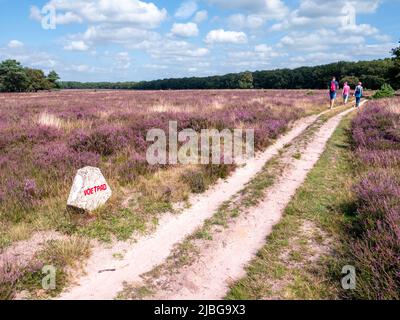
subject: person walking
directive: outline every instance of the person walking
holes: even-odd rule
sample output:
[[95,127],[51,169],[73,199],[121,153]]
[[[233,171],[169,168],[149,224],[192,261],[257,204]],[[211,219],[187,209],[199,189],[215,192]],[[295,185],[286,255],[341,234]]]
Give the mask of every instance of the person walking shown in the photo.
[[360,106],[361,99],[363,95],[363,89],[362,84],[363,83],[359,82],[355,89],[355,91],[354,95],[356,99],[356,108],[359,108]]
[[343,102],[345,106],[348,102],[349,97],[350,93],[350,87],[346,81],[344,84],[342,95],[343,95]]
[[331,110],[334,106],[335,100],[337,95],[336,91],[339,90],[339,84],[336,80],[336,77],[333,77],[331,82],[330,83],[329,87],[330,103],[330,108]]

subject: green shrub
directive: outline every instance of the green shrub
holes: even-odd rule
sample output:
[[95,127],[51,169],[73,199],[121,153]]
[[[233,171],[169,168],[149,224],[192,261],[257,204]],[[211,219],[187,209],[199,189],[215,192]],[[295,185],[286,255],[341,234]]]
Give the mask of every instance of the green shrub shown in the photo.
[[388,84],[383,84],[380,90],[379,90],[373,95],[373,99],[387,98],[392,97],[395,95],[395,90]]

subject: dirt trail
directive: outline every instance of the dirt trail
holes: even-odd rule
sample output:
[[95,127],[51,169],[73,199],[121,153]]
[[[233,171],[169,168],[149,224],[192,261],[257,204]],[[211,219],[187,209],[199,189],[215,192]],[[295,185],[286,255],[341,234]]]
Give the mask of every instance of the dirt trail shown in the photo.
[[[151,270],[156,266],[160,264],[168,257],[175,245],[179,243],[201,226],[204,221],[212,216],[221,204],[242,189],[262,168],[267,161],[277,154],[279,150],[299,135],[319,117],[314,115],[296,121],[291,130],[255,158],[248,161],[245,166],[238,168],[227,180],[219,182],[203,194],[192,198],[190,208],[177,215],[167,214],[160,219],[158,226],[154,233],[140,238],[135,242],[118,242],[109,247],[103,245],[96,247],[85,269],[86,275],[76,280],[77,285],[65,290],[58,299],[113,299],[123,288],[123,282],[133,282],[140,279],[140,275]],[[119,259],[114,258],[116,253],[124,255]],[[103,272],[103,270],[113,270]]]
[[30,239],[19,241],[4,249],[0,250],[0,271],[5,263],[12,263],[22,269],[29,265],[29,264],[37,252],[44,247],[47,242],[53,240],[62,240],[67,237],[55,231],[42,231],[34,234]]
[[245,275],[245,267],[265,243],[265,239],[272,230],[273,226],[280,220],[285,208],[297,190],[303,183],[307,175],[317,162],[324,150],[327,142],[343,117],[355,109],[350,109],[331,118],[321,126],[301,152],[300,160],[290,159],[282,159],[289,163],[277,181],[267,191],[265,198],[258,206],[234,220],[228,228],[214,234],[212,240],[204,242],[198,249],[201,255],[193,264],[181,268],[178,273],[167,275],[162,275],[158,282],[161,289],[150,298],[159,299],[222,299],[229,290],[229,284]]

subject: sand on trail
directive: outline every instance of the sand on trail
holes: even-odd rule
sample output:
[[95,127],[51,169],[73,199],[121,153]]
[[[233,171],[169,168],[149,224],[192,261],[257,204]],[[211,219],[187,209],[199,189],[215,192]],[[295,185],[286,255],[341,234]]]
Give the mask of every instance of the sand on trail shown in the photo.
[[55,240],[62,240],[67,238],[60,233],[55,231],[41,231],[35,233],[30,238],[26,240],[22,240],[14,243],[10,246],[0,250],[0,270],[3,270],[5,268],[5,264],[11,263],[17,268],[23,269],[27,267],[30,263],[34,257],[37,252],[44,248],[48,241]]
[[343,117],[355,109],[349,109],[331,118],[317,131],[301,153],[300,160],[291,159],[278,180],[268,189],[265,197],[261,203],[247,213],[240,216],[226,229],[219,233],[213,234],[213,239],[199,248],[200,254],[199,258],[191,265],[181,268],[178,273],[165,277],[161,281],[166,284],[161,290],[151,297],[151,299],[171,300],[196,299],[200,300],[211,299],[223,299],[229,289],[229,284],[241,278],[246,275],[245,267],[263,246],[266,238],[271,232],[274,225],[278,223],[286,207],[297,190],[303,183],[307,175],[319,159],[325,149],[326,144]]
[[[243,188],[262,168],[267,161],[277,154],[279,150],[299,135],[317,119],[319,115],[313,115],[297,120],[288,132],[277,139],[275,143],[254,158],[248,160],[244,166],[239,168],[229,177],[225,181],[221,180],[203,194],[193,197],[190,201],[191,207],[178,214],[166,214],[160,218],[157,228],[153,233],[136,239],[138,241],[116,242],[110,246],[100,245],[95,248],[84,271],[85,275],[76,279],[71,287],[65,289],[57,299],[113,299],[123,288],[124,282],[132,282],[140,280],[140,275],[149,271],[163,262],[169,256],[175,245],[179,243],[201,226],[205,220],[211,217],[222,203],[227,200]],[[114,258],[116,253],[123,254],[119,259]]]

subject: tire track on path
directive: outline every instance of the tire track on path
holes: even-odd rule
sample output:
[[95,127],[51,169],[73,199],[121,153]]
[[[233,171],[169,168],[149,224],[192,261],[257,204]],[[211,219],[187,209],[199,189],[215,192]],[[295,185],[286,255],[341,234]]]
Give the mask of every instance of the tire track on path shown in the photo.
[[[154,233],[139,238],[135,243],[131,241],[114,243],[111,247],[101,245],[94,249],[85,269],[85,275],[75,280],[76,285],[66,289],[58,298],[63,299],[113,299],[123,288],[123,282],[133,282],[140,279],[140,275],[151,270],[156,266],[162,263],[169,256],[175,245],[179,243],[201,226],[204,221],[212,216],[221,204],[239,191],[261,170],[265,163],[278,153],[283,147],[298,136],[317,119],[329,110],[318,115],[309,116],[296,121],[289,131],[277,139],[275,143],[254,158],[248,160],[245,166],[239,168],[228,178],[224,181],[220,181],[203,194],[192,198],[190,208],[185,210],[180,214],[167,214],[160,218],[159,223]],[[123,259],[117,260],[112,256],[117,252],[124,252]],[[109,272],[98,272],[102,270],[116,270]]]
[[352,108],[332,117],[317,130],[307,144],[301,151],[301,159],[280,159],[289,163],[279,178],[271,187],[267,189],[265,197],[261,203],[247,213],[241,215],[225,229],[220,232],[213,233],[212,240],[208,240],[197,248],[200,252],[198,259],[193,263],[167,275],[161,275],[161,279],[152,279],[159,284],[158,291],[150,298],[165,300],[198,299],[202,300],[209,299],[222,299],[228,291],[230,283],[246,275],[245,267],[263,246],[266,238],[271,232],[274,225],[278,223],[287,205],[295,194],[297,189],[302,185],[307,175],[318,161],[324,150],[328,141],[344,116],[356,109]]

